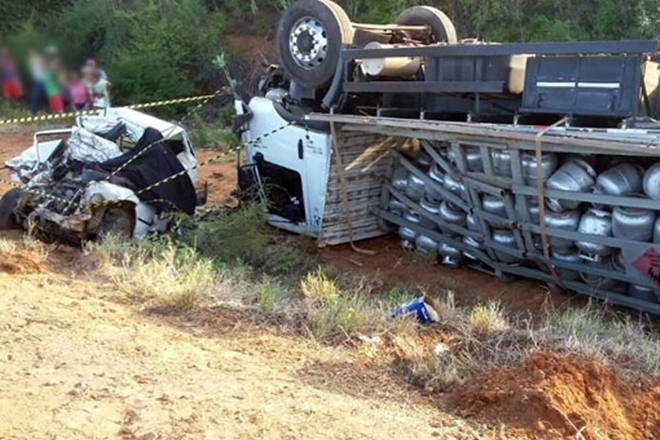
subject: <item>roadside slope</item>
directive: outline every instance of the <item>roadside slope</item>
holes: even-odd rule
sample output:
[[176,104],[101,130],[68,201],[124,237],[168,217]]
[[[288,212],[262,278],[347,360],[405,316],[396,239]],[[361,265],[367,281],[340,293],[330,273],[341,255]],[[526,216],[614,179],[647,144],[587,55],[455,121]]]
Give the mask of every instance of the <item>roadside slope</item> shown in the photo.
[[246,327],[230,317],[203,326],[172,326],[156,318],[136,313],[129,307],[112,301],[110,289],[85,280],[52,273],[12,274],[0,273],[0,366],[0,437],[8,439],[38,438],[65,439],[114,438],[237,439],[260,438],[287,439],[410,438],[413,434],[417,438],[473,438],[471,428],[423,402],[418,394],[385,373],[359,366],[345,350],[315,347],[306,341],[274,335]]

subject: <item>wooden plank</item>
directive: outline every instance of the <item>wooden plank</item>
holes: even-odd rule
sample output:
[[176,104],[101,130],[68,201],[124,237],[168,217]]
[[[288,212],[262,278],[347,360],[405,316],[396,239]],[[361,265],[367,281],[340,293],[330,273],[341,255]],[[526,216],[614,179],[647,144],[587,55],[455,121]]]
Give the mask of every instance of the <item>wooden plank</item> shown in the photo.
[[[396,146],[398,140],[393,138],[376,134],[368,134],[353,132],[338,132],[336,140],[341,156],[348,200],[348,210],[351,217],[352,231],[355,240],[381,235],[388,232],[380,227],[378,217],[372,214],[372,209],[380,204],[383,185],[383,176],[387,171],[390,160],[388,151]],[[348,242],[350,235],[347,224],[346,210],[336,161],[331,161],[321,237],[321,242],[327,244],[339,244]]]
[[[356,231],[375,229],[379,227],[376,215],[372,215],[370,219],[361,222],[353,226],[353,230]],[[337,224],[332,227],[323,230],[329,232],[339,233],[340,232],[344,232],[348,233],[348,228],[346,224]]]
[[[382,236],[389,233],[391,231],[384,231],[379,229],[377,230],[362,232],[354,234],[354,240],[359,241]],[[325,239],[321,242],[320,246],[327,245],[340,245],[346,243],[345,234],[341,234],[336,237],[332,236]]]
[[[356,232],[364,230],[368,230],[375,229],[379,228],[377,216],[373,216],[373,218],[368,221],[364,221],[352,226],[353,226],[353,231]],[[337,233],[344,232],[348,234],[348,229],[347,225],[343,224],[338,224],[334,226],[323,230],[326,233]]]
[[[379,209],[379,206],[375,205],[368,208],[370,209],[358,210],[352,211],[352,217],[357,219],[352,223],[359,224],[364,220],[373,218],[375,210]],[[328,223],[324,224],[324,228],[329,227],[327,228],[333,227],[337,224],[345,225],[345,212],[336,211],[328,216],[328,220],[334,219],[338,220],[332,223]]]

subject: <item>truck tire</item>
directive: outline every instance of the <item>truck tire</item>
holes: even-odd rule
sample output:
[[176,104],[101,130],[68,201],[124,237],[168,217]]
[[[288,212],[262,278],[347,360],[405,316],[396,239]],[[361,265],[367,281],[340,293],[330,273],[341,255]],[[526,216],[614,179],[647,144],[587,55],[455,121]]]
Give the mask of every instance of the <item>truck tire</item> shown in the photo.
[[414,26],[427,26],[432,29],[431,41],[428,41],[429,44],[442,42],[453,43],[457,43],[457,36],[455,28],[449,17],[441,11],[435,8],[428,6],[417,6],[404,10],[397,18],[394,24]]
[[112,233],[116,234],[124,238],[131,238],[135,228],[135,213],[127,209],[120,207],[112,207],[107,209],[97,229],[97,238],[102,240],[107,234]]
[[2,196],[0,199],[0,230],[4,230],[19,229],[19,225],[16,219],[15,210],[17,207],[19,200],[23,194],[23,191],[19,188],[13,188]]
[[351,43],[353,39],[353,28],[349,18],[340,6],[329,0],[298,0],[285,11],[278,25],[277,38],[277,47],[280,61],[285,71],[295,83],[302,87],[314,89],[327,86],[331,81],[336,71],[337,65],[341,60],[342,45]]

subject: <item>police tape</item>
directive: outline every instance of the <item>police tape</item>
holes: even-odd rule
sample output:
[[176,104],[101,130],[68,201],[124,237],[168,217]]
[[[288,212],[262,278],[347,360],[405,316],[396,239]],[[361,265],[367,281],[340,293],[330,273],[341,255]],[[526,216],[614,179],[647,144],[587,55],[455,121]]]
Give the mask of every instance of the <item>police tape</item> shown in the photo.
[[[260,136],[236,147],[213,156],[203,161],[181,171],[173,174],[133,193],[138,197],[147,192],[152,191],[158,187],[174,181],[194,170],[220,160],[230,154],[235,153],[250,145],[257,143],[295,124],[295,121],[283,125],[263,134]],[[73,207],[77,209],[81,212],[88,212],[95,209],[123,203],[131,200],[126,198],[93,202],[80,203],[75,201],[74,198],[68,199],[57,196],[46,192],[46,188],[32,188],[26,187],[17,182],[12,181],[0,178],[0,183],[17,188],[24,192],[46,200],[65,204],[67,208]],[[175,205],[170,201],[165,199],[152,199],[150,200],[145,200],[145,203],[156,203],[167,202],[171,205]],[[148,145],[145,149],[149,148],[163,141],[162,139]],[[306,127],[306,136],[308,136]]]
[[194,107],[187,112],[178,122],[181,124],[190,116],[198,111],[214,98],[225,94],[231,92],[231,88],[227,87],[223,87],[223,88],[216,90],[212,95],[208,95],[207,94],[208,98],[200,102]]
[[[46,115],[30,116],[0,120],[0,125],[18,124],[22,124],[41,121],[49,121],[53,120],[73,118],[90,115],[100,115],[103,111],[95,108],[94,110],[80,111],[50,114]],[[197,106],[196,110],[217,96],[219,96],[223,90],[219,90],[212,94],[166,100],[124,106],[118,108],[137,109],[141,109],[167,106],[198,101],[203,101],[201,105]]]

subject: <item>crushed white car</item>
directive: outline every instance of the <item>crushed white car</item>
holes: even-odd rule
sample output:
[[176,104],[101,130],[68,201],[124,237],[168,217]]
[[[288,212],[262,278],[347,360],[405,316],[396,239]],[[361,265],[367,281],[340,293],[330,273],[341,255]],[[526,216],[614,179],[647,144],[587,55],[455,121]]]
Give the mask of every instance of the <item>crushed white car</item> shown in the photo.
[[197,176],[197,163],[190,139],[182,127],[130,109],[118,108],[108,110],[104,116],[84,116],[77,119],[74,127],[61,130],[51,130],[35,133],[32,147],[4,164],[12,171],[13,180],[23,182],[24,186],[10,190],[0,200],[0,229],[31,228],[50,239],[73,243],[94,239],[112,231],[139,239],[151,234],[165,231],[171,224],[173,211],[193,214],[196,206],[204,202],[205,196],[196,194],[194,186]]

